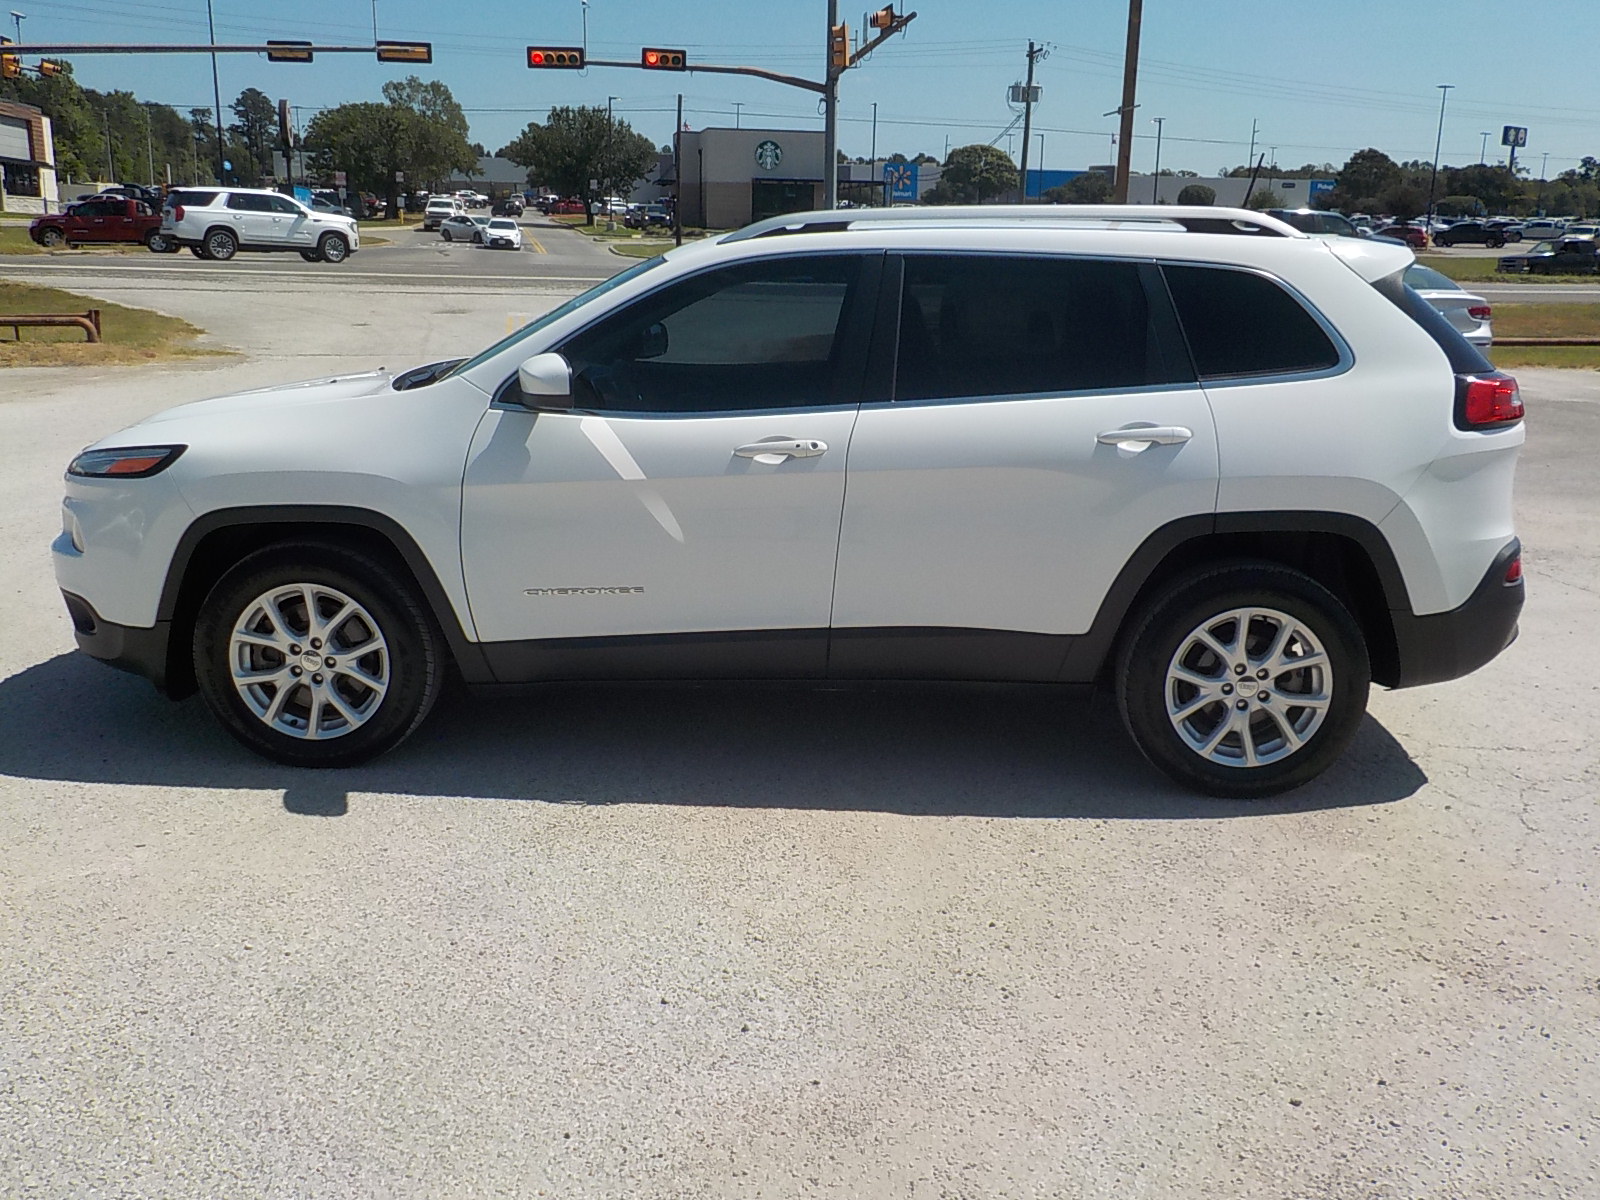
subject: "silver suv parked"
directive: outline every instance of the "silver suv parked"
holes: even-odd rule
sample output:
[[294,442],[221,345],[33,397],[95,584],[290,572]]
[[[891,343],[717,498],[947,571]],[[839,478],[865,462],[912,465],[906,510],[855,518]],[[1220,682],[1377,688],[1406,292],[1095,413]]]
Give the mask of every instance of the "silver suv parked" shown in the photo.
[[224,189],[187,189],[173,193],[163,209],[161,232],[200,258],[227,261],[240,251],[298,251],[306,261],[340,262],[359,249],[357,222],[348,215],[315,211],[290,197],[269,190],[228,188]]

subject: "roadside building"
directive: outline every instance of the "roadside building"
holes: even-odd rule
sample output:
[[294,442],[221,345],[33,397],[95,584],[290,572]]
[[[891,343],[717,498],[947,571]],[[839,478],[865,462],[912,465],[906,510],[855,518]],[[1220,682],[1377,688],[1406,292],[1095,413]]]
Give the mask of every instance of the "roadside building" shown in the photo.
[[59,208],[59,195],[55,165],[51,121],[36,107],[10,101],[0,101],[0,210],[25,213],[42,213]]

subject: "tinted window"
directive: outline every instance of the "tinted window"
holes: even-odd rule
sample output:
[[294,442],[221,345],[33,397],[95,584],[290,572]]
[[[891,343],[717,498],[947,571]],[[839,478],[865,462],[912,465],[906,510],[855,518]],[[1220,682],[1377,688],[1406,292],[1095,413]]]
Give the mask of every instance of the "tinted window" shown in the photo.
[[267,197],[269,208],[275,213],[299,216],[302,211],[299,206],[285,197],[279,196]]
[[72,211],[74,215],[80,218],[87,218],[102,217],[108,214],[108,205],[102,201],[88,201],[77,205]]
[[229,196],[226,206],[233,211],[270,212],[271,208],[268,197],[244,193],[234,193]]
[[895,392],[897,401],[1047,393],[1149,385],[1175,381],[1162,364],[1138,264],[1039,257],[909,255],[905,261]]
[[169,193],[164,203],[165,208],[180,205],[202,207],[210,206],[216,201],[217,192],[209,191],[179,190]]
[[1469,343],[1441,312],[1421,296],[1409,285],[1406,272],[1398,272],[1374,282],[1373,287],[1404,312],[1431,337],[1445,354],[1454,373],[1461,374],[1475,374],[1493,371],[1493,367],[1478,348]]
[[1464,289],[1452,279],[1433,269],[1419,264],[1413,264],[1404,270],[1404,281],[1408,286],[1418,289],[1463,291]]
[[1251,272],[1210,267],[1165,265],[1163,269],[1200,376],[1204,379],[1317,371],[1335,367],[1341,359],[1337,348],[1303,305],[1277,282]]
[[619,411],[671,413],[760,409],[826,404],[833,401],[836,351],[848,299],[861,265],[858,256],[820,256],[769,260],[708,272],[646,297],[571,339],[562,349],[572,364],[576,407]]

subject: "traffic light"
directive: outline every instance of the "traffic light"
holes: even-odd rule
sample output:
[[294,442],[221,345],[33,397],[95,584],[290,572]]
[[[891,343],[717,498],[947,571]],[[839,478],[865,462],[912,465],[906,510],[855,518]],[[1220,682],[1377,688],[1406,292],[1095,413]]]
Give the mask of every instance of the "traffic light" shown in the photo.
[[392,41],[376,44],[376,57],[378,62],[394,62],[431,64],[432,60],[432,48],[430,42],[399,42]]
[[[22,75],[22,64],[19,56],[0,51],[0,78],[16,78]],[[0,47],[14,45],[12,39],[0,36]]]
[[872,13],[869,19],[870,26],[875,29],[888,29],[892,27],[896,18],[893,6],[889,5]]
[[269,39],[266,43],[270,48],[267,54],[268,62],[303,62],[308,63],[313,61],[312,43],[308,41],[277,41]]
[[829,49],[830,49],[829,60],[831,68],[842,70],[849,66],[850,54],[849,29],[847,24],[841,23],[830,28]]
[[63,73],[62,64],[53,60],[41,59],[38,65],[38,71],[41,78],[49,78],[57,76]]
[[642,68],[682,71],[686,70],[686,51],[679,49],[645,48],[641,50],[641,64]]
[[586,65],[584,48],[565,46],[559,47],[542,47],[528,46],[527,51],[527,64],[529,68],[544,69],[582,69]]

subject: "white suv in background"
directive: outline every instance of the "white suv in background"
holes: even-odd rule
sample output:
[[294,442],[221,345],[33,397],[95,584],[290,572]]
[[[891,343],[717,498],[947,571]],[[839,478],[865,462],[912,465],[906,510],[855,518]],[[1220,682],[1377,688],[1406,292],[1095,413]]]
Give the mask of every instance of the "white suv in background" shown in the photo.
[[306,261],[341,262],[360,248],[357,221],[349,215],[316,211],[285,195],[270,190],[231,188],[188,188],[171,193],[163,206],[161,232],[175,243],[187,247],[199,258],[227,261],[240,251],[298,251]]
[[180,696],[196,689],[235,738],[268,757],[305,766],[352,764],[395,746],[425,718],[447,673],[481,685],[588,679],[968,680],[1110,685],[1135,744],[1170,777],[1208,794],[1261,797],[1307,782],[1335,760],[1362,720],[1370,682],[1397,688],[1456,678],[1492,659],[1513,639],[1524,596],[1511,483],[1524,432],[1519,391],[1403,280],[1412,252],[1387,242],[1313,236],[1243,209],[1144,207],[878,208],[781,216],[634,266],[469,359],[268,389],[175,408],[94,444],[72,460],[54,562],[80,648]]
[[433,231],[439,229],[443,221],[453,216],[463,215],[465,211],[459,200],[454,197],[435,196],[429,199],[424,211],[422,227],[424,231]]

